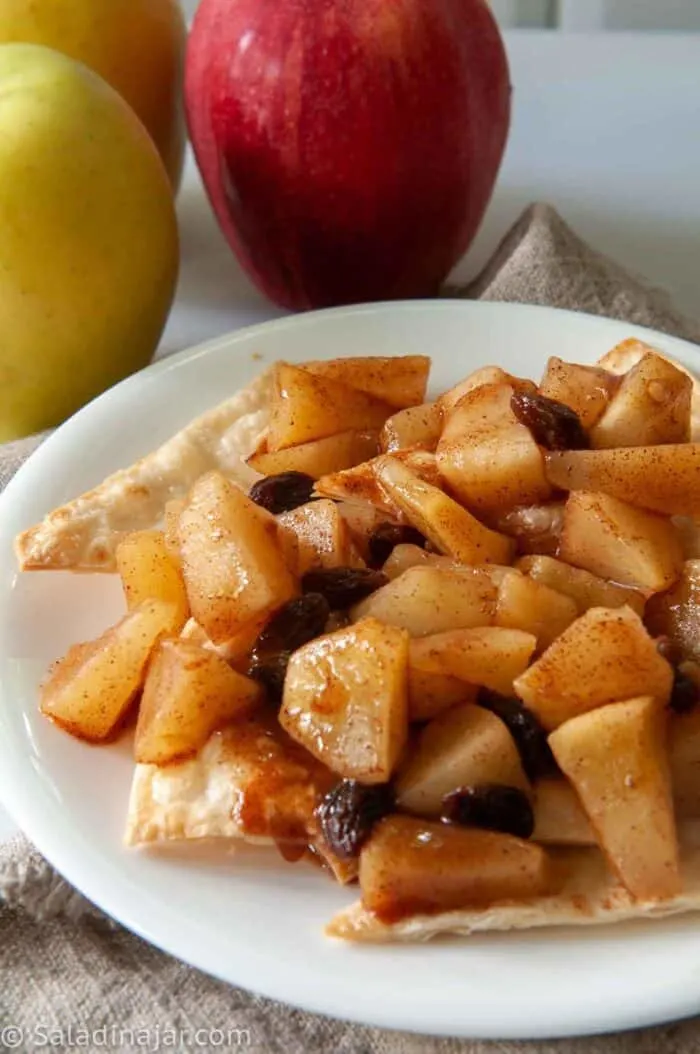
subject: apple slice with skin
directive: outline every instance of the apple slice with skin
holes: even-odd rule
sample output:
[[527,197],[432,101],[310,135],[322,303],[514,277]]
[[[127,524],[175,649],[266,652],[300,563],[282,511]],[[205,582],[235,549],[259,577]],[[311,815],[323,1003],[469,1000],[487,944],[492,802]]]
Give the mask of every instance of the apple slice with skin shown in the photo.
[[486,783],[516,787],[529,794],[530,785],[523,770],[518,750],[508,728],[496,715],[469,701],[452,707],[434,718],[422,730],[397,776],[395,783],[397,804],[401,810],[428,817],[441,817],[444,795],[465,786],[478,787]]
[[604,494],[583,491],[570,494],[566,504],[558,554],[562,560],[599,576],[636,589],[645,596],[668,589],[679,579],[683,566],[683,554],[680,540],[670,520]]
[[512,696],[514,682],[525,670],[535,650],[537,641],[535,635],[520,630],[489,626],[452,630],[432,635],[424,640],[424,648],[421,658],[421,667],[425,670],[457,677],[469,684],[484,687],[505,696]]
[[521,558],[515,566],[530,578],[559,592],[568,596],[576,603],[580,615],[591,607],[606,607],[611,608],[627,605],[641,617],[645,606],[645,597],[636,590],[610,582],[581,568],[574,567],[562,561],[546,555],[532,555]]
[[541,847],[505,834],[432,822],[407,816],[392,815],[379,822],[361,853],[359,874],[363,905],[387,923],[415,914],[454,910],[463,907],[526,899],[542,895],[553,889],[553,878],[547,853]]
[[326,361],[311,361],[303,364],[303,368],[314,374],[352,387],[368,394],[399,410],[424,403],[431,363],[429,356],[419,355],[389,357],[375,356],[338,358]]
[[422,480],[394,458],[387,456],[378,458],[375,464],[375,474],[380,483],[408,521],[426,537],[438,551],[461,562],[469,564],[492,563],[504,564],[510,562],[513,552],[513,541],[484,526],[469,512],[438,488]]
[[656,699],[645,696],[622,702],[614,703],[571,719],[549,736],[549,742],[559,766],[575,787],[607,858],[625,886],[634,896],[644,900],[670,898],[681,891],[676,831],[665,741],[666,715]]
[[325,475],[342,471],[364,462],[377,455],[379,447],[379,435],[376,431],[361,432],[350,430],[327,437],[274,452],[264,451],[256,452],[247,459],[248,465],[263,476],[272,475],[290,471],[302,472],[316,480]]
[[286,363],[278,363],[276,367],[267,438],[268,452],[275,452],[352,429],[359,431],[380,429],[394,410],[390,405],[366,393],[329,378],[317,376],[302,368]]
[[556,357],[550,357],[539,388],[540,393],[546,397],[562,403],[569,407],[577,414],[584,429],[589,429],[598,421],[605,411],[620,382],[614,375],[601,368],[570,363]]
[[630,608],[624,607],[616,609],[592,608],[574,622],[514,683],[515,692],[536,715],[546,730],[552,731],[571,718],[619,699],[631,698],[643,692],[654,697],[664,706],[669,700],[673,677],[672,667],[660,654],[640,619]]

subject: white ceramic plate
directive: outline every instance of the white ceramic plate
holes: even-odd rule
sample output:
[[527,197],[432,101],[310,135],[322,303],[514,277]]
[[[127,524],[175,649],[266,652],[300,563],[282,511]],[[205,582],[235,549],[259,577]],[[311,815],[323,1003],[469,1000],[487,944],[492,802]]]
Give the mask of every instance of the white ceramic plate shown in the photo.
[[540,308],[461,302],[417,302],[310,314],[249,329],[162,362],[114,388],[74,417],[40,448],[5,491],[0,508],[0,798],[41,851],[84,894],[127,927],[176,956],[223,979],[277,999],[336,1016],[394,1028],[472,1037],[529,1038],[586,1033],[644,1025],[695,1013],[700,1007],[700,917],[586,930],[575,929],[438,941],[424,946],[350,946],[324,938],[321,927],[354,893],[335,886],[313,868],[283,864],[273,852],[245,852],[235,858],[201,859],[185,853],[164,858],[122,849],[120,842],[131,772],[128,744],[90,749],[56,730],[37,713],[37,685],[47,665],[73,642],[96,635],[120,614],[120,589],[112,577],[15,573],[12,538],[49,510],[160,443],[187,421],[251,379],[269,361],[371,354],[429,353],[433,358],[432,388],[442,390],[480,364],[497,363],[516,373],[537,377],[550,354],[588,363],[628,335],[641,335],[690,366],[700,366],[697,347],[626,324]]

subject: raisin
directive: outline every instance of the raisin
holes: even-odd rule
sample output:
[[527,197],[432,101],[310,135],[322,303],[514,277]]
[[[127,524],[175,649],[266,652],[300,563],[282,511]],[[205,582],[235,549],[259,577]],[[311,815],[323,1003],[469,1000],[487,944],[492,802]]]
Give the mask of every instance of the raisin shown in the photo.
[[264,685],[271,700],[278,701],[281,697],[287,665],[292,652],[324,632],[330,612],[329,604],[322,595],[308,593],[287,603],[275,613],[259,635],[251,651],[249,675]]
[[505,697],[482,687],[478,696],[478,703],[498,716],[508,728],[517,746],[526,775],[531,780],[556,772],[556,763],[547,740],[547,735],[536,716],[517,699]]
[[356,857],[371,833],[373,825],[393,810],[393,799],[388,784],[368,786],[351,779],[345,779],[334,786],[326,795],[317,808],[317,815],[323,836],[330,849],[341,859],[350,859]]
[[525,839],[530,838],[534,830],[534,816],[531,804],[525,793],[518,788],[497,784],[483,784],[477,786],[462,787],[446,795],[443,799],[442,819],[446,822],[498,831]]
[[683,653],[681,648],[668,636],[662,636],[657,638],[655,642],[657,650],[661,656],[667,660],[673,666],[678,666],[683,660]]
[[379,525],[369,536],[368,545],[371,566],[375,568],[381,567],[389,557],[395,547],[401,544],[412,544],[423,548],[426,543],[425,537],[415,528],[405,525],[400,525],[387,522]]
[[549,450],[568,450],[586,449],[589,445],[588,438],[578,415],[565,404],[538,394],[531,394],[524,392],[513,392],[511,399],[511,407],[518,420],[528,428],[537,443]]
[[677,713],[686,713],[693,709],[698,701],[698,687],[695,683],[689,676],[678,669],[675,669],[673,682],[669,705],[672,710]]
[[273,475],[267,476],[253,485],[249,493],[250,498],[257,504],[274,514],[280,513],[291,510],[312,500],[315,480],[303,472],[289,471]]
[[332,610],[339,610],[350,606],[365,598],[388,582],[387,576],[380,571],[363,568],[340,567],[309,571],[301,578],[302,591],[323,595]]

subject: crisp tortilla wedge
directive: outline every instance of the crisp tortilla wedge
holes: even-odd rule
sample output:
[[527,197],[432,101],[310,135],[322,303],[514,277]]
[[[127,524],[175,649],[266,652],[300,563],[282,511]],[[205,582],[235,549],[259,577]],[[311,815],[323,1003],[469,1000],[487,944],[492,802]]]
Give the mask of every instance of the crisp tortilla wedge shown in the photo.
[[232,480],[245,485],[260,477],[244,463],[267,426],[272,385],[272,370],[267,370],[248,387],[193,421],[159,448],[131,466],[115,473],[95,488],[48,514],[42,522],[19,535],[16,541],[16,552],[21,570],[115,571],[114,554],[119,539],[125,532],[156,527],[161,521],[168,500],[184,497],[194,482],[206,472],[217,468]]

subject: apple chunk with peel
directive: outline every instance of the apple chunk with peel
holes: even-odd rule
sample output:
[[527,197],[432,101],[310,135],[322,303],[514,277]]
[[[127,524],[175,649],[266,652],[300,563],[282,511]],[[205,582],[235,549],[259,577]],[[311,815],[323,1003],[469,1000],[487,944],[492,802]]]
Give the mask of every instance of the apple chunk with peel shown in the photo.
[[415,406],[424,402],[431,362],[429,356],[419,355],[403,356],[378,356],[338,358],[327,361],[310,361],[303,364],[304,369],[316,375],[350,386],[385,402],[391,406],[400,409]]
[[640,619],[630,608],[624,607],[616,609],[592,608],[574,622],[514,683],[515,692],[536,715],[547,730],[552,731],[571,718],[617,700],[634,697],[643,692],[655,698],[662,706],[669,701],[673,677],[672,667],[660,654]]
[[316,376],[303,368],[280,362],[276,367],[267,438],[268,452],[274,452],[352,429],[359,431],[380,429],[394,410],[391,406],[373,396],[327,377]]
[[645,597],[636,590],[610,582],[581,568],[574,567],[560,560],[544,555],[533,555],[524,557],[517,562],[516,567],[534,581],[547,586],[571,598],[576,605],[580,615],[591,607],[607,607],[612,608],[627,605],[641,616],[645,606]]
[[540,649],[545,648],[563,632],[578,616],[577,606],[571,598],[539,582],[514,571],[504,577],[499,586],[495,621],[497,626],[522,630],[534,634]]
[[161,641],[151,660],[139,708],[134,747],[135,760],[139,763],[162,765],[196,753],[206,742],[212,733],[231,721],[248,716],[262,697],[262,689],[256,682],[236,672],[216,653],[187,640]]
[[638,507],[666,515],[689,515],[700,514],[700,442],[654,446],[643,446],[602,450],[556,451],[547,452],[545,456],[547,476],[551,484],[564,490],[602,492]]
[[662,356],[649,352],[625,374],[607,409],[590,432],[591,447],[599,449],[685,443],[689,441],[692,385],[690,377]]
[[115,733],[144,683],[149,656],[161,638],[176,634],[179,630],[179,614],[175,606],[156,600],[148,600],[133,610],[95,641],[75,645],[53,666],[40,694],[41,711],[70,734],[90,742],[106,741]]
[[595,831],[599,843],[613,868],[629,891],[639,899],[664,899],[678,894],[681,888],[676,831],[665,741],[665,712],[654,697],[644,696],[627,701],[614,703],[570,720],[549,736],[549,742],[559,766],[574,786]]
[[412,637],[421,637],[450,629],[491,625],[495,616],[497,587],[485,571],[467,575],[457,574],[453,570],[427,566],[416,566],[409,569],[351,609],[351,615],[354,621],[371,616],[385,623],[406,629]]
[[540,393],[546,397],[562,403],[571,408],[577,415],[584,429],[589,430],[603,414],[619,384],[619,379],[602,368],[569,363],[556,357],[550,357],[539,388]]
[[494,784],[515,787],[529,793],[530,786],[522,767],[519,752],[507,727],[496,715],[470,702],[454,706],[436,717],[423,729],[396,779],[396,801],[400,809],[423,816],[437,817],[441,815],[445,795],[461,787]]
[[217,472],[200,477],[192,489],[188,504],[180,516],[179,531],[183,571],[192,614],[214,643],[223,643],[234,637],[249,624],[260,621],[266,614],[283,605],[297,593],[297,587],[278,544],[278,525],[275,519],[253,502],[238,488]]
[[379,435],[377,431],[361,431],[349,430],[330,436],[272,452],[266,450],[254,453],[247,460],[248,465],[263,476],[272,475],[290,471],[302,472],[315,479],[327,474],[343,471],[364,462],[378,454],[379,445]]
[[380,483],[411,525],[415,527],[442,553],[468,564],[491,563],[508,563],[515,549],[511,540],[485,527],[464,508],[438,488],[422,480],[396,459],[386,455],[376,460],[375,474]]
[[454,493],[468,508],[478,514],[495,515],[515,506],[542,503],[550,497],[551,487],[545,475],[543,456],[529,429],[517,420],[511,408],[513,386],[502,384],[489,384],[476,388],[461,399],[448,416],[437,449],[438,467]]
[[390,417],[385,423],[380,436],[380,443],[382,451],[389,453],[397,451],[419,448],[429,451],[435,451],[442,430],[443,420],[442,411],[438,403],[428,403],[405,409]]
[[599,576],[639,590],[645,596],[668,589],[681,575],[683,564],[682,547],[674,526],[669,519],[635,507],[605,494],[582,491],[571,494],[567,500],[558,554],[562,560]]
[[332,770],[342,776],[370,784],[384,782],[391,777],[405,744],[407,733],[407,691],[408,633],[368,617],[354,625],[316,639],[294,652],[290,660],[285,680],[280,722],[286,731]]
[[146,600],[155,599],[174,605],[179,615],[180,626],[184,626],[190,612],[185,586],[180,567],[170,554],[163,532],[154,530],[143,530],[129,533],[118,543],[115,554],[116,567],[121,578],[128,609],[132,610]]
[[553,887],[550,863],[545,850],[533,844],[505,834],[432,822],[407,816],[392,815],[379,822],[361,853],[359,874],[363,905],[384,921],[396,921],[409,915],[454,910],[464,907],[486,905],[503,901],[523,900],[547,894]]
[[514,682],[526,669],[536,647],[536,638],[533,634],[514,629],[487,626],[442,632],[424,639],[421,666],[423,670],[457,677],[472,685],[482,686],[502,695],[512,696]]

